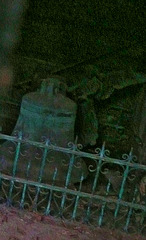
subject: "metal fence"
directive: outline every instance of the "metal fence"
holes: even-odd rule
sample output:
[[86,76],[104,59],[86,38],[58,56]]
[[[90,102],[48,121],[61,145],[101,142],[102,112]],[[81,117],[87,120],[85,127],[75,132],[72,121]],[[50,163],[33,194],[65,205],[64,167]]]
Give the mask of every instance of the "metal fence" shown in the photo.
[[[123,154],[122,159],[115,159],[110,157],[110,152],[105,149],[105,142],[101,148],[96,148],[94,154],[81,151],[81,145],[77,144],[77,140],[73,143],[69,143],[67,148],[63,148],[52,144],[47,138],[42,142],[37,142],[31,141],[25,137],[20,131],[17,136],[8,136],[0,133],[1,141],[5,140],[7,148],[7,154],[13,155],[12,172],[8,174],[5,170],[7,165],[10,160],[5,157],[6,153],[2,152],[3,142],[0,148],[0,203],[6,202],[7,205],[13,205],[23,209],[38,211],[46,215],[60,216],[60,217],[72,220],[81,221],[96,226],[105,226],[111,229],[117,228],[134,233],[146,234],[146,165],[139,164],[137,159],[133,154],[133,149],[127,154]],[[68,163],[66,159],[61,160],[62,170],[66,165],[67,169],[64,183],[62,179],[56,182],[58,171],[57,167],[54,167],[54,171],[52,174],[52,179],[47,182],[43,180],[43,173],[47,168],[47,164],[53,159],[49,159],[49,153],[52,152],[60,152],[67,156]],[[72,172],[74,167],[77,171],[81,166],[76,161],[77,158],[83,158],[88,167],[89,175],[87,179],[84,179],[84,175],[80,173],[80,179],[78,183],[72,184]],[[29,152],[24,149],[24,145],[34,146],[37,151],[33,157],[36,164],[38,166],[37,171],[30,176],[30,171],[33,165],[31,161],[27,161]],[[19,167],[23,173],[23,178],[19,175],[18,166],[22,155],[24,160],[27,163],[25,168],[21,164]],[[43,153],[38,157],[38,149]],[[10,141],[12,145],[7,144]]]

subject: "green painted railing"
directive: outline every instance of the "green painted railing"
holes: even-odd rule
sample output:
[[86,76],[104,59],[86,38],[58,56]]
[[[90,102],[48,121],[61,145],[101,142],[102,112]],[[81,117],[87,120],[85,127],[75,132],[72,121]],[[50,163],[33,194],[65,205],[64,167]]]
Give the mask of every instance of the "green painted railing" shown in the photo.
[[[72,220],[82,221],[97,226],[106,226],[112,228],[117,228],[125,230],[127,232],[136,232],[146,235],[146,165],[139,164],[137,159],[133,154],[133,149],[130,150],[129,154],[123,154],[122,159],[116,159],[109,157],[109,151],[105,149],[105,142],[100,150],[100,148],[95,149],[95,154],[91,154],[86,152],[81,151],[81,145],[77,143],[77,138],[75,143],[69,144],[69,147],[64,148],[52,145],[47,137],[45,142],[35,142],[24,138],[22,133],[20,132],[16,137],[0,134],[0,139],[15,143],[15,152],[13,161],[12,174],[5,174],[5,166],[9,163],[9,159],[5,159],[1,151],[3,147],[0,147],[0,201],[2,202],[6,201],[7,205],[11,205],[12,204],[19,207],[41,212],[46,215],[50,214]],[[29,161],[26,170],[26,179],[17,176],[17,169],[20,157],[22,155],[21,148],[26,143],[37,148],[42,149],[41,164],[40,169],[38,169],[38,181],[33,181],[29,179],[29,171],[31,168],[31,161]],[[49,151],[53,151],[56,152],[62,152],[68,156],[68,170],[66,176],[64,185],[61,185],[55,180],[59,170],[55,167],[51,183],[52,184],[42,182],[44,169],[46,168],[46,161],[48,161]],[[83,158],[88,167],[90,177],[85,180],[83,174],[81,174],[79,182],[74,185],[71,182],[71,176],[75,161],[78,157]],[[89,158],[90,160],[90,165],[88,163]]]

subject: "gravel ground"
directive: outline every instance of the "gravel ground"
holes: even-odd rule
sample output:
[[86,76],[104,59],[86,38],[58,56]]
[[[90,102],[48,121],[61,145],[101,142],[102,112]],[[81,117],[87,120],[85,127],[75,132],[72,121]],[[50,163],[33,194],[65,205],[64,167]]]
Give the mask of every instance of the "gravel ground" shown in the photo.
[[0,240],[58,240],[114,240],[146,240],[146,238],[139,235],[129,235],[122,232],[116,231],[111,231],[104,228],[97,228],[99,227],[94,228],[87,225],[76,222],[71,223],[71,222],[64,221],[60,219],[55,218],[51,216],[43,216],[39,214],[34,212],[30,212],[23,210],[19,210],[13,207],[8,208],[4,205],[0,205]]

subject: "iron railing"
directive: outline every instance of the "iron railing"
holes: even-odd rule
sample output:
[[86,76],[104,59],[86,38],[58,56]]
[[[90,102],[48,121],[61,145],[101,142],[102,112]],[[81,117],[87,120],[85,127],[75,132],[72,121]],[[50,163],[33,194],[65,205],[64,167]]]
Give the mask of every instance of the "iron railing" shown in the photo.
[[[100,226],[106,226],[110,228],[118,228],[133,233],[137,232],[144,235],[146,234],[146,165],[139,164],[137,158],[133,154],[133,149],[130,150],[129,154],[123,154],[122,159],[115,159],[110,157],[110,152],[105,149],[105,142],[101,148],[96,148],[94,154],[81,151],[82,147],[81,144],[77,144],[77,138],[75,143],[69,143],[68,147],[64,148],[52,145],[48,138],[41,142],[35,142],[28,139],[20,132],[15,136],[8,136],[0,133],[0,139],[7,141],[0,146],[0,201],[4,202],[8,205],[12,204],[21,208],[39,211],[46,215],[50,214],[72,220],[82,221],[89,224]],[[54,160],[49,159],[49,152],[64,152],[64,156],[68,156],[67,160],[61,160],[62,169],[67,166],[67,171],[64,177],[65,181],[57,180],[58,169],[55,166],[50,180],[43,180],[43,174],[47,167],[47,163]],[[88,167],[89,177],[85,180],[81,170],[80,179],[76,184],[71,183],[73,178],[72,173],[74,167],[77,171],[82,166],[77,162],[77,158],[83,158]],[[33,175],[30,178],[30,171],[32,167],[32,162],[27,160],[29,152],[25,150],[24,145],[34,146],[36,150],[41,150],[41,155],[36,151],[33,157],[37,166],[40,159],[40,166],[35,173],[37,177]],[[10,142],[14,145],[7,145],[7,157],[13,155],[12,172],[8,174],[5,170],[11,158],[6,158],[6,155],[3,151],[3,144]],[[24,174],[23,178],[19,175],[18,166],[22,155],[23,161],[27,162],[26,168],[20,167]]]

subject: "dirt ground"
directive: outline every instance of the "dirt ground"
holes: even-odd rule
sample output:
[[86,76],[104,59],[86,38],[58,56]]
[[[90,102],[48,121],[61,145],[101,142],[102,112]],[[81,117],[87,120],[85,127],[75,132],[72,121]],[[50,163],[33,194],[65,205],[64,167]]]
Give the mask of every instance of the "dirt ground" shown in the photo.
[[51,216],[43,216],[37,213],[25,211],[26,210],[19,210],[13,207],[8,208],[4,205],[0,205],[0,240],[58,240],[69,240],[67,239],[74,240],[112,240],[146,240],[144,237],[137,235],[129,235],[121,232],[115,231],[111,231],[104,228],[94,228],[87,225],[75,222],[74,223],[66,222],[60,219],[57,219]]

